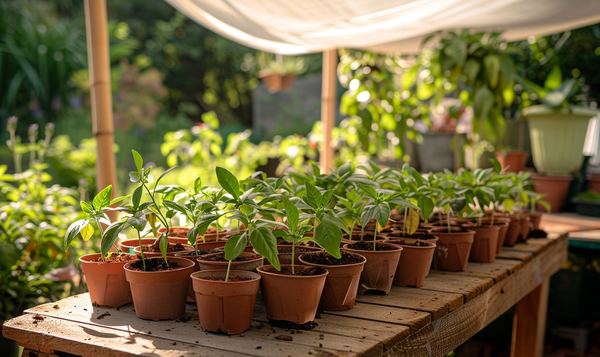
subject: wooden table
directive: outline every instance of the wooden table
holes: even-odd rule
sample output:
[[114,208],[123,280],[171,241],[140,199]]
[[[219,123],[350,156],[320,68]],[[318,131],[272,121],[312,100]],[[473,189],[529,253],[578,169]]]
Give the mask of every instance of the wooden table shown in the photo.
[[317,327],[311,331],[293,331],[269,326],[263,302],[257,301],[252,328],[241,335],[229,336],[202,332],[194,306],[190,304],[184,317],[176,321],[148,321],[137,318],[131,304],[118,309],[92,307],[87,294],[75,296],[53,303],[38,306],[27,311],[21,316],[8,321],[3,326],[3,336],[17,341],[26,348],[26,352],[35,351],[44,356],[71,354],[85,356],[126,356],[142,354],[152,356],[307,356],[445,356],[499,316],[514,307],[514,317],[512,356],[542,356],[549,278],[561,267],[567,256],[567,230],[597,228],[600,222],[581,223],[573,218],[559,224],[546,215],[543,226],[551,233],[547,239],[530,239],[511,248],[505,247],[493,264],[469,263],[467,271],[455,273],[432,271],[421,288],[405,288],[393,287],[390,295],[359,295],[355,309],[338,312],[321,312]]

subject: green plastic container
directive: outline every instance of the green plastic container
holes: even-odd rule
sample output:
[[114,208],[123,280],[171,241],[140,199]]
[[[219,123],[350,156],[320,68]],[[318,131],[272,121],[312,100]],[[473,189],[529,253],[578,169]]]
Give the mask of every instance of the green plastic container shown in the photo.
[[582,153],[589,120],[600,113],[600,111],[577,107],[571,107],[555,110],[543,105],[539,105],[526,108],[522,110],[522,116],[528,120],[533,161],[538,172],[549,175],[568,175],[580,169],[583,159]]

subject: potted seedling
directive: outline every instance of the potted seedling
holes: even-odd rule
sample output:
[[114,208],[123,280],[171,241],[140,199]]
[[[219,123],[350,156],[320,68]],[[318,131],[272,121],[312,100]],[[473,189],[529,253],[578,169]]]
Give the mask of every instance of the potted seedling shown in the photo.
[[[155,182],[152,191],[148,187],[150,174],[152,167],[143,168],[143,158],[133,149],[132,152],[137,170],[130,173],[131,181],[139,184],[132,194],[130,204],[119,209],[126,214],[119,220],[108,227],[103,240],[102,248],[103,252],[109,244],[113,244],[120,232],[129,227],[133,228],[137,233],[140,245],[139,250],[141,260],[126,264],[124,267],[127,280],[130,283],[136,315],[141,318],[152,320],[174,319],[184,315],[190,276],[194,268],[194,263],[184,258],[167,257],[169,226],[168,221],[157,201],[157,188],[160,181],[170,170],[165,171]],[[156,217],[166,229],[157,239],[162,258],[145,258],[140,232],[144,230],[149,224],[147,216]],[[150,202],[140,202],[144,191],[150,196]]]
[[[348,235],[348,241],[351,242],[356,238],[360,238],[361,241],[365,230],[355,231],[354,229],[359,221],[362,213],[367,202],[364,198],[363,193],[352,186],[345,194],[344,197],[336,195],[339,207],[338,212],[338,216],[345,220],[350,228]],[[358,233],[359,237],[356,236]]]
[[[124,264],[137,259],[136,255],[122,254],[117,248],[117,252],[107,252],[85,255],[79,258],[86,280],[92,304],[98,306],[119,307],[128,303],[132,302],[131,289],[125,277]],[[109,185],[95,196],[91,204],[84,201],[80,202],[81,208],[87,217],[73,223],[67,230],[64,240],[63,247],[65,251],[69,248],[70,244],[78,235],[87,242],[95,233],[94,223],[102,234],[102,244],[106,244],[104,240],[105,226],[111,224],[106,213],[110,206],[123,200],[128,197],[121,197],[111,200],[112,190],[112,185]]]

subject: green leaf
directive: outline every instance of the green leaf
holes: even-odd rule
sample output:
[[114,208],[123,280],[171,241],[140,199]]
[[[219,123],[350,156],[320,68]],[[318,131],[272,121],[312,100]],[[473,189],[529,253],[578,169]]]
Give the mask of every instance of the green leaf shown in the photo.
[[484,57],[484,65],[485,69],[486,77],[488,81],[489,87],[493,89],[497,87],[499,79],[500,67],[500,63],[499,58],[495,55],[490,54]]
[[137,210],[139,206],[140,202],[143,192],[143,186],[139,185],[134,191],[132,195],[131,202],[133,206],[134,210]]
[[245,249],[247,245],[247,232],[240,234],[236,234],[230,237],[224,247],[225,255],[225,260],[233,260],[237,258]]
[[156,187],[162,178],[167,174],[176,168],[178,167],[176,166],[172,166],[174,167],[171,167],[162,173],[156,181],[155,186]]
[[449,205],[451,209],[452,207],[453,212],[456,213],[460,212],[466,205],[466,201],[465,197],[457,197],[449,200]]
[[202,181],[200,177],[197,177],[194,182],[194,191],[197,195],[202,189]]
[[466,76],[467,78],[467,83],[473,83],[475,80],[480,70],[481,66],[480,62],[479,62],[474,59],[469,59],[466,63],[464,67],[463,72]]
[[250,232],[250,241],[257,253],[264,257],[268,259],[272,266],[279,270],[280,270],[280,263],[278,258],[277,241],[271,230],[265,227],[261,227],[256,229],[255,229]]
[[434,203],[432,199],[426,196],[421,196],[418,200],[418,205],[421,210],[422,213],[426,223],[427,222],[429,218],[433,212],[434,208]]
[[544,207],[547,211],[549,213],[551,213],[551,206],[548,201],[542,200],[538,200],[537,203],[538,203]]
[[379,223],[380,227],[385,227],[388,223],[388,222],[390,215],[390,208],[388,204],[386,203],[381,203],[376,206],[376,207],[374,211],[374,217]]
[[95,196],[92,203],[93,207],[97,210],[101,210],[101,209],[109,206],[110,204],[111,197],[112,191],[112,185],[110,185],[106,187]]
[[321,206],[323,197],[321,193],[315,186],[308,182],[306,182],[307,196],[307,202],[312,208],[316,209]]
[[350,234],[350,230],[348,224],[342,219],[336,216],[329,214],[325,214],[323,221],[328,221],[332,223],[337,226],[340,230],[345,232]]
[[65,252],[66,252],[74,238],[80,233],[83,228],[89,224],[90,220],[88,219],[82,219],[75,222],[68,227],[63,243],[63,248]]
[[192,246],[194,246],[196,245],[197,237],[199,233],[199,228],[196,226],[190,229],[187,234],[189,244]]
[[561,85],[563,80],[562,75],[560,68],[558,64],[555,64],[548,75],[544,83],[544,87],[551,90],[555,90],[559,88]]
[[498,160],[494,158],[489,158],[489,160],[492,165],[494,169],[497,173],[500,173],[502,169],[500,164]]
[[132,216],[128,217],[126,222],[138,231],[143,231],[146,226],[148,222],[145,217],[145,213],[140,211],[141,212],[137,212]]
[[410,235],[411,234],[415,233],[419,227],[420,221],[420,219],[418,211],[409,208],[406,224],[406,233]]
[[130,197],[130,195],[126,195],[128,196],[123,196],[117,197],[111,200],[109,204],[109,206],[111,206],[124,200]]
[[131,171],[129,174],[130,180],[131,182],[136,183],[140,182],[140,173],[139,173],[135,171]]
[[299,212],[295,205],[287,198],[283,196],[283,201],[286,211],[288,227],[292,233],[296,233],[299,225]]
[[226,169],[219,166],[216,168],[216,172],[219,183],[225,191],[231,194],[236,200],[239,199],[240,186],[239,182],[235,176],[231,172]]
[[140,154],[136,151],[132,149],[132,153],[138,173],[141,173],[143,168],[143,160]]
[[563,84],[557,89],[551,92],[547,93],[541,98],[541,102],[552,108],[557,108],[562,106],[563,104],[569,97],[578,80],[576,78],[572,78]]
[[342,237],[342,233],[338,227],[331,222],[325,220],[317,226],[315,238],[314,236],[314,241],[331,255],[338,259],[342,258],[339,248],[341,241]]
[[503,200],[502,205],[504,208],[504,210],[508,212],[512,210],[515,204],[515,203],[514,199],[510,198],[506,198],[508,199]]
[[80,206],[83,212],[90,215],[93,213],[93,207],[88,203],[84,201],[80,201]]
[[102,256],[105,256],[111,248],[118,237],[119,233],[125,228],[125,222],[119,221],[110,225],[104,232],[102,236],[101,243],[101,252]]
[[167,262],[167,252],[169,243],[168,242],[168,237],[166,233],[167,232],[160,234],[160,239],[159,246],[161,253],[162,256],[165,262]]
[[493,95],[489,88],[485,87],[480,87],[476,92],[474,98],[474,103],[475,119],[482,121],[486,119],[491,108],[494,100]]
[[93,235],[95,230],[91,224],[87,224],[81,229],[80,233],[84,241],[88,241]]
[[375,200],[376,200],[378,195],[376,190],[373,188],[372,187],[361,184],[358,184],[359,188],[363,191],[365,195]]

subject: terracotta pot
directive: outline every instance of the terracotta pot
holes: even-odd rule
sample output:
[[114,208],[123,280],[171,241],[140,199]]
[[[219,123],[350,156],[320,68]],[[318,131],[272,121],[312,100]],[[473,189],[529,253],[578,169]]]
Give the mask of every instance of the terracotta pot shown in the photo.
[[465,232],[462,231],[462,227],[451,227],[452,232],[450,234],[447,227],[437,227],[432,230],[432,234],[436,235],[439,239],[437,243],[436,258],[434,265],[438,270],[457,271],[466,270],[468,259],[474,239],[475,231],[469,230]]
[[[134,248],[139,247],[139,240],[140,239],[136,238],[134,239],[130,239],[124,240],[118,243],[118,247],[122,252],[131,254],[135,254]],[[142,238],[142,245],[148,245],[153,244],[156,239],[157,238]]]
[[534,229],[537,230],[538,230],[541,222],[542,217],[541,213],[531,213],[529,212],[524,214],[529,217]]
[[519,237],[519,241],[526,241],[528,238],[529,232],[530,230],[529,226],[531,219],[529,216],[525,215],[521,215],[521,217],[520,224],[521,224]]
[[230,278],[241,277],[249,278],[252,280],[240,281],[217,281],[203,279],[207,277],[226,277],[226,271],[207,271],[194,272],[191,276],[197,304],[200,323],[203,331],[222,332],[230,335],[242,333],[250,328],[257,294],[260,283],[261,276],[255,273],[244,271],[230,271]]
[[[498,235],[497,243],[496,254],[498,254],[502,251],[502,247],[505,241],[509,226],[510,218],[498,217],[494,217],[494,225],[500,227]],[[482,225],[489,225],[491,222],[491,218],[485,216],[482,220]]]
[[94,262],[90,261],[100,258],[101,254],[87,254],[79,258],[86,280],[91,301],[93,305],[112,307],[118,307],[132,302],[131,290],[122,267],[128,262]]
[[[173,252],[167,252],[167,256],[173,256],[177,254],[188,252],[190,252],[194,250],[194,248],[188,245],[183,245],[184,249],[185,250]],[[147,258],[162,257],[162,254],[159,252],[148,252],[144,251],[144,258],[149,259]],[[139,246],[136,246],[134,249],[135,254],[141,259],[141,255]],[[177,243],[170,243],[169,241],[169,245],[172,245]]]
[[290,88],[295,79],[295,75],[291,74],[287,74],[281,77],[281,90],[284,91],[289,91]]
[[[302,324],[313,321],[316,315],[317,309],[325,283],[328,272],[319,275],[297,276],[277,274],[265,270],[272,266],[262,266],[256,269],[261,276],[261,287],[266,307],[268,318],[273,320],[286,321]],[[289,267],[287,264],[281,267]]]
[[[289,253],[279,253],[278,256],[280,264],[291,264],[292,259],[292,255],[291,252]],[[319,247],[297,247],[296,245],[296,248],[305,249],[303,250],[310,251],[323,251],[323,249]],[[304,253],[302,252],[295,252],[294,257],[294,264],[302,264],[300,260],[299,259],[300,255]],[[284,245],[279,245],[277,246],[278,250],[282,248],[290,248],[290,246]],[[265,259],[265,263],[266,265],[270,264],[267,259]]]
[[262,70],[257,74],[261,80],[265,85],[269,92],[273,93],[281,90],[282,86],[282,75],[278,73],[270,73],[266,71]]
[[[194,272],[200,271],[200,265],[198,259],[200,257],[207,254],[200,254],[198,255],[193,255],[177,256],[175,257],[186,259],[193,262],[194,264]],[[190,286],[188,290],[188,295],[187,302],[195,302],[195,295],[192,284],[192,282],[190,279]],[[211,253],[206,253],[209,254]]]
[[[362,255],[362,262],[353,264],[341,265],[329,265],[317,264],[308,262],[302,258],[315,253],[305,253],[300,256],[300,263],[311,266],[319,266],[325,268],[329,273],[326,279],[322,295],[318,307],[323,310],[332,311],[348,310],[354,307],[361,274],[367,260]],[[345,253],[349,254],[356,255],[351,253]]]
[[511,216],[505,240],[504,245],[512,247],[518,240],[521,230],[521,222],[516,218],[512,218]]
[[227,240],[226,238],[219,238],[219,240],[215,240],[203,242],[200,239],[196,244],[197,249],[202,250],[214,250],[218,248],[222,248],[226,244]]
[[511,150],[507,151],[499,151],[495,152],[496,159],[499,161],[504,172],[510,172],[517,173],[523,170],[526,164],[527,160],[529,156],[529,152],[521,150]]
[[469,227],[469,230],[475,231],[475,234],[469,257],[469,261],[483,263],[490,263],[495,261],[499,231],[500,231],[500,226],[493,226],[485,225],[483,226]]
[[[257,267],[263,265],[263,257],[257,254],[248,252],[244,252],[239,256],[244,257],[250,257],[257,256],[251,260],[243,261],[231,261],[231,270],[241,270],[255,272]],[[204,259],[214,256],[222,255],[225,254],[220,252],[201,256],[198,260],[201,271],[208,270],[227,270],[229,263],[228,261],[208,261]]]
[[176,263],[181,267],[167,271],[148,272],[131,270],[128,263],[124,267],[126,277],[130,284],[131,288],[136,315],[141,318],[157,321],[167,319],[176,319],[184,314],[189,285],[190,275],[193,271],[194,267],[194,263],[186,259],[170,257],[167,259],[171,263]]
[[[378,243],[378,245],[384,245],[393,247],[398,249],[390,250],[364,250],[352,249],[350,245],[345,245],[341,250],[352,253],[358,254],[364,256],[367,260],[364,268],[361,274],[359,289],[359,293],[363,294],[366,290],[378,290],[388,294],[390,291],[401,254],[403,248],[396,245],[388,243]],[[372,242],[369,244],[372,246]]]
[[[538,183],[532,186],[535,193],[547,193],[547,197],[542,198],[551,205],[551,212],[554,213],[559,212],[564,205],[571,181],[573,180],[573,176],[569,175],[550,176],[544,175],[532,174],[530,179]],[[538,204],[536,206],[537,211],[545,211],[544,207]]]
[[418,287],[422,286],[431,266],[436,246],[435,244],[422,241],[422,246],[417,246],[398,243],[403,249],[398,265],[393,282],[393,286],[399,286],[403,287],[410,286]]
[[397,241],[402,240],[415,240],[419,239],[415,236],[418,234],[434,236],[430,239],[421,238],[418,240],[425,242],[432,243],[436,244],[439,239],[438,237],[434,235],[429,233],[429,229],[425,232],[417,232],[414,234],[409,236],[405,236],[400,232],[395,232],[392,234],[387,236],[388,240],[388,242],[393,243],[397,243]]

